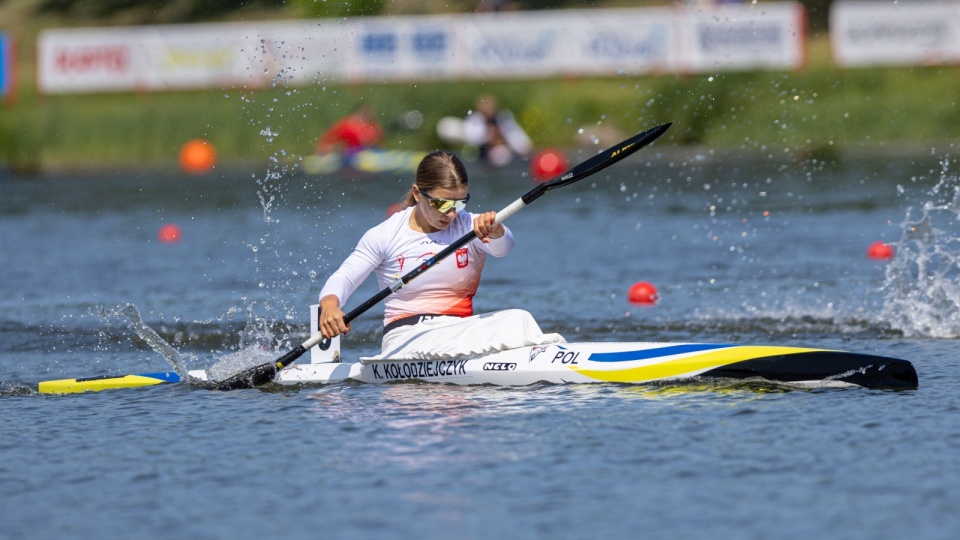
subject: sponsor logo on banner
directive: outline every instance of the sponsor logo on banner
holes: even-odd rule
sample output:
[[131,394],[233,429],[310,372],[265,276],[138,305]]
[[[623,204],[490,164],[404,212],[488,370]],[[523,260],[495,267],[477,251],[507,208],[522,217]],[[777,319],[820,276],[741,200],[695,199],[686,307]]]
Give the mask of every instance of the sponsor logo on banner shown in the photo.
[[447,33],[441,30],[418,30],[411,37],[412,48],[415,56],[425,59],[434,59],[449,54]]
[[535,63],[545,60],[554,48],[553,32],[541,32],[538,36],[529,37],[498,33],[493,35],[485,35],[483,41],[476,49],[477,60],[487,63],[511,65],[512,64]]
[[398,48],[398,37],[396,33],[392,32],[371,32],[361,36],[360,43],[361,52],[365,55],[378,57],[387,56],[393,56],[396,52]]
[[707,52],[719,51],[724,52],[733,47],[744,48],[757,48],[780,47],[783,41],[786,28],[779,24],[763,24],[752,21],[750,23],[739,25],[733,25],[729,23],[723,25],[715,24],[702,26],[699,30],[699,43],[702,51]]
[[103,46],[61,48],[56,51],[54,57],[54,64],[59,73],[75,75],[109,73],[127,73],[131,67],[131,51],[128,45],[105,45]]
[[834,59],[841,67],[858,67],[876,65],[929,65],[947,63],[960,63],[960,2],[904,2],[897,5],[884,2],[860,2],[836,1],[831,8],[830,39]]
[[170,48],[163,57],[158,67],[165,70],[203,70],[222,71],[230,66],[233,57],[228,51],[208,50],[196,50],[192,48]]
[[632,35],[619,33],[615,34],[599,33],[590,39],[586,48],[588,56],[592,58],[609,61],[616,61],[629,60],[649,62],[662,59],[667,49],[667,42],[668,30],[662,26],[657,26],[654,30],[643,36]]

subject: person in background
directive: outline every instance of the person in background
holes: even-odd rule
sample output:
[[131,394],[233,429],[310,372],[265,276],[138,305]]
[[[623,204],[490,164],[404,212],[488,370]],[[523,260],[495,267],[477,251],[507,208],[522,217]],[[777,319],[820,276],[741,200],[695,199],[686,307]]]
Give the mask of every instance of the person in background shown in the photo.
[[515,155],[525,156],[529,154],[532,149],[532,143],[529,137],[515,120],[513,114],[508,110],[500,108],[495,97],[489,94],[484,94],[477,98],[474,111],[469,114],[463,125],[463,137],[468,144],[475,145],[479,150],[479,157],[494,166],[503,166],[509,163]]
[[341,119],[331,126],[319,139],[317,145],[317,153],[322,154],[338,152],[349,156],[363,149],[378,145],[383,135],[382,128],[376,120],[375,108],[370,104],[365,102],[359,105],[351,114]]
[[472,231],[477,237],[386,298],[380,358],[401,359],[445,358],[486,353],[524,346],[566,342],[558,334],[543,334],[531,314],[515,308],[474,316],[473,303],[487,256],[504,257],[513,250],[515,243],[512,233],[502,224],[495,224],[496,212],[491,211],[475,214],[464,211],[470,198],[467,171],[462,161],[452,152],[436,151],[424,156],[418,167],[414,183],[401,202],[402,209],[365,233],[354,250],[328,279],[320,291],[320,331],[324,337],[331,338],[349,331],[341,308],[371,272],[375,272],[381,290]]

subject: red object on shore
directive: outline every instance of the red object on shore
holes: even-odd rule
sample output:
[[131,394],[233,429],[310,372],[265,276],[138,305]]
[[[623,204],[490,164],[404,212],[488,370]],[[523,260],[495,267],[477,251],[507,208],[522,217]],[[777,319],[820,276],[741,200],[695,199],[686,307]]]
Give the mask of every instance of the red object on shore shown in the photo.
[[650,283],[643,280],[632,285],[628,292],[628,299],[630,303],[641,305],[652,305],[656,303],[659,298],[656,287]]
[[871,243],[867,250],[867,254],[868,258],[876,260],[891,260],[895,255],[893,247],[880,241]]
[[182,169],[186,172],[195,174],[199,174],[207,172],[215,166],[217,159],[217,154],[212,144],[208,141],[204,139],[194,139],[187,142],[181,149],[179,156],[179,162]]

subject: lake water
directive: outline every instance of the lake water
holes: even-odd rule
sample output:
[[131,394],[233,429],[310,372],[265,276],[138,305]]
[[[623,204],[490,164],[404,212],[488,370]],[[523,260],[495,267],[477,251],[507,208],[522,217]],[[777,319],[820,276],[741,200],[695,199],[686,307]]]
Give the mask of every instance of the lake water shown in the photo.
[[[309,306],[327,276],[411,183],[409,176],[348,174],[324,177],[279,173],[269,167],[192,177],[169,171],[134,171],[0,178],[0,284],[0,494],[0,538],[707,538],[956,538],[960,533],[960,303],[957,172],[938,152],[912,157],[725,156],[653,146],[606,171],[543,197],[508,220],[519,244],[510,258],[489,261],[476,303],[478,312],[520,306],[570,341],[692,341],[811,346],[881,354],[911,360],[919,371],[919,389],[896,392],[857,389],[798,391],[753,385],[683,384],[636,386],[451,387],[419,383],[384,385],[351,384],[213,392],[183,384],[66,396],[37,395],[40,380],[170,370],[171,365],[140,338],[123,312],[137,311],[195,369],[232,357],[277,357],[306,337]],[[522,165],[495,171],[473,163],[471,210],[500,209],[532,187]],[[376,307],[357,320],[343,345],[346,356],[359,357],[377,351],[381,311]],[[626,298],[630,284],[643,280],[656,284],[662,298],[654,308],[631,305]],[[873,241],[890,242],[898,252],[892,261],[870,260],[865,253]],[[180,226],[180,242],[161,243],[157,231],[168,222]],[[353,298],[353,306],[376,292],[372,278]]]

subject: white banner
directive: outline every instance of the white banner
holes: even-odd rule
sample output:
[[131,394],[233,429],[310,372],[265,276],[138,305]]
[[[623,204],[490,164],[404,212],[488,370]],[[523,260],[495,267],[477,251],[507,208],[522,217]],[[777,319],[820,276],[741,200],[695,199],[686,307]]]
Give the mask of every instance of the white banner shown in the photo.
[[138,68],[141,61],[136,57],[139,52],[139,37],[135,30],[126,30],[105,32],[101,29],[85,29],[66,32],[43,32],[39,39],[37,50],[37,73],[39,90],[43,93],[124,90],[136,90]]
[[578,62],[582,67],[580,73],[589,75],[622,74],[632,75],[678,71],[683,64],[675,26],[676,11],[672,9],[647,9],[642,19],[630,16],[632,10],[583,11],[582,15],[587,23],[577,37],[576,50]]
[[866,2],[837,1],[832,5],[830,15],[830,36],[834,60],[839,67],[853,67],[895,65],[931,65],[960,62],[960,1]]
[[802,5],[790,3],[764,4],[733,9],[729,6],[706,7],[700,10],[690,10],[683,13],[684,22],[678,26],[684,31],[681,38],[683,45],[684,70],[699,73],[721,70],[747,70],[760,68],[779,69],[797,69],[803,66],[806,60],[806,14]]
[[279,80],[286,84],[311,84],[327,82],[356,82],[634,75],[669,72],[714,72],[722,70],[795,69],[803,64],[805,52],[803,7],[793,2],[680,9],[656,8],[514,12],[492,14],[362,18],[242,24],[226,24],[44,30],[38,41],[38,86],[42,93],[105,91],[144,91],[198,88],[258,87]]

